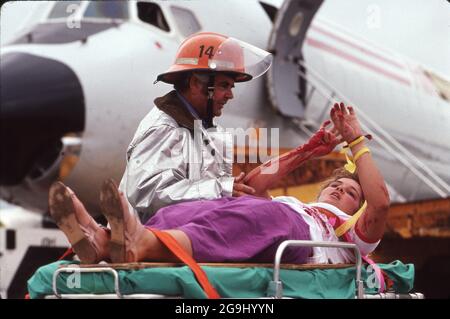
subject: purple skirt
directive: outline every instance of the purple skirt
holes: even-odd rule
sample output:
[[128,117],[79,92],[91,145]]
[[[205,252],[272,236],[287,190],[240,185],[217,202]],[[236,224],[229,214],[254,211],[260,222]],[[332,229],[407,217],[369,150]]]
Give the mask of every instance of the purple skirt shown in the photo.
[[[309,226],[298,213],[285,204],[252,196],[244,196],[242,197],[228,197],[211,200],[203,200],[180,203],[162,208],[152,217],[147,221],[146,226],[161,230],[176,229],[186,232],[191,241],[194,259],[198,262],[236,262],[245,261],[250,262],[269,263],[273,262],[278,245],[285,240],[310,240]],[[305,247],[294,247],[286,249],[281,262],[288,263],[306,263],[307,257],[311,255],[311,248]]]

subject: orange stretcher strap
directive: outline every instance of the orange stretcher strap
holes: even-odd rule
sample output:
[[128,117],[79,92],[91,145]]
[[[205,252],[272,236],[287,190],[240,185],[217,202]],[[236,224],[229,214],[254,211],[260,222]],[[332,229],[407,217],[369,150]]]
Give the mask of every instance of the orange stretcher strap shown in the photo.
[[170,251],[191,269],[209,299],[218,299],[221,297],[209,281],[206,274],[203,270],[197,263],[179,244],[173,236],[166,232],[161,231],[147,227],[147,229],[151,231]]

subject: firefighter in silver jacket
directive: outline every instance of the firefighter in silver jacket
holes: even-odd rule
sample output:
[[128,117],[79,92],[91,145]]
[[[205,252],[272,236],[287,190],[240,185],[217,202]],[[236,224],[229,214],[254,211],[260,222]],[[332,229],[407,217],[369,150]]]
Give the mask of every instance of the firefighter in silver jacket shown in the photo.
[[119,187],[125,194],[131,207],[139,214],[140,219],[144,222],[160,208],[177,202],[202,199],[211,199],[227,196],[239,196],[253,193],[254,189],[242,183],[243,174],[236,178],[232,176],[233,146],[233,137],[220,127],[214,124],[213,117],[222,115],[222,108],[233,96],[232,90],[235,82],[245,82],[264,74],[270,66],[272,57],[269,53],[244,42],[218,34],[202,32],[192,35],[182,43],[177,53],[175,63],[164,73],[158,76],[157,81],[173,84],[175,89],[164,96],[155,99],[153,108],[141,122],[127,151],[127,166]]

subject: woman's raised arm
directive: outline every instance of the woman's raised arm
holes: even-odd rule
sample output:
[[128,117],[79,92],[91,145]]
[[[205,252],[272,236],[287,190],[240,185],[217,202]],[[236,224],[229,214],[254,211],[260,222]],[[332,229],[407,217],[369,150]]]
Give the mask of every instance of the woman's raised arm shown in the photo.
[[[367,206],[366,210],[356,224],[356,230],[367,242],[375,242],[382,238],[385,228],[390,201],[389,195],[387,189],[384,179],[377,167],[369,151],[363,149],[366,148],[365,139],[361,137],[361,141],[357,143],[350,148],[353,155],[356,159],[356,170],[365,199],[367,202]],[[345,141],[349,144],[364,135],[363,134],[359,122],[352,107],[347,107],[341,102],[339,106],[336,102],[330,113],[330,116],[336,128]],[[360,152],[360,156],[356,155]]]

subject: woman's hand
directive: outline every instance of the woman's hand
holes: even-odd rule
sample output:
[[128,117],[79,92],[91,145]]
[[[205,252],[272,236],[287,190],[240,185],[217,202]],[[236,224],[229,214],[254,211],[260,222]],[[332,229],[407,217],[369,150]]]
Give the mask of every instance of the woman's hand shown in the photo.
[[342,136],[343,140],[349,143],[357,138],[363,134],[361,127],[353,109],[351,106],[345,107],[344,103],[340,103],[339,106],[336,102],[330,112],[330,117],[333,122],[334,126],[337,130],[338,133]]
[[329,131],[326,127],[332,122],[328,120],[323,123],[321,127],[309,140],[303,147],[303,151],[309,150],[313,153],[315,157],[318,157],[326,155],[333,151],[335,147],[339,144],[344,141],[339,135],[336,127],[334,125]]

